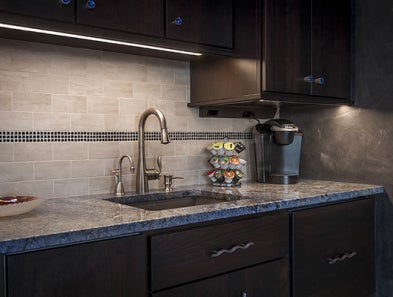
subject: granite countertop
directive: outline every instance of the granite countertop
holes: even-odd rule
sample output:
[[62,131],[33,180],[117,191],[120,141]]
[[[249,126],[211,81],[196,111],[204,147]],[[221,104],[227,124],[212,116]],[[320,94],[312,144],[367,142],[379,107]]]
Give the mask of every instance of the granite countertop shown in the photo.
[[290,209],[298,207],[317,205],[322,203],[353,199],[362,196],[383,193],[384,189],[382,186],[324,181],[308,180],[302,180],[296,185],[278,185],[255,183],[245,183],[239,188],[228,189],[209,186],[197,186],[177,187],[176,191],[185,190],[213,192],[218,195],[224,194],[241,198],[213,204],[159,211],[153,211],[145,210],[104,200],[113,196],[112,194],[75,197],[46,199],[42,205],[30,212],[22,215],[0,218],[0,253],[15,253],[93,240],[126,235],[164,228],[220,219],[260,213],[282,209]]

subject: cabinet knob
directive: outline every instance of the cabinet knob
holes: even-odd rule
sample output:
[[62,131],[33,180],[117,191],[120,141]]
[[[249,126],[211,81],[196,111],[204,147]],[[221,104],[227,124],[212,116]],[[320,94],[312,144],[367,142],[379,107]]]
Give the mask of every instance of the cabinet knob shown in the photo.
[[177,26],[180,26],[182,23],[183,22],[181,17],[177,17],[172,21],[172,25],[173,24]]
[[64,5],[69,5],[71,2],[71,0],[60,0],[60,3]]
[[96,5],[95,1],[93,0],[87,0],[86,4],[86,8],[89,9],[94,9]]
[[303,78],[303,79],[306,83],[310,83],[310,85],[313,81],[313,77],[314,76],[310,75]]
[[325,81],[326,80],[322,77],[320,77],[316,79],[315,78],[314,83],[321,85],[323,85]]

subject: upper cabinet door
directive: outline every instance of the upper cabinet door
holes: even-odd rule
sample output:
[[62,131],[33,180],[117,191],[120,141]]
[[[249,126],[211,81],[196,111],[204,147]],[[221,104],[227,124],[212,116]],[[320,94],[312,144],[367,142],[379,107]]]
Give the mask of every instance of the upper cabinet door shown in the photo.
[[303,94],[310,94],[311,90],[311,28],[310,19],[311,11],[310,0],[266,0],[264,9],[265,19],[263,31],[264,39],[263,37],[265,63],[262,65],[266,84],[263,90],[273,92]]
[[20,0],[0,0],[0,10],[6,12],[19,14],[43,18],[68,22],[74,22],[74,0],[36,0],[32,1]]
[[163,0],[116,0],[112,1],[98,0],[78,0],[77,9],[77,23],[87,25],[135,33],[163,37]]
[[280,1],[266,0],[264,10],[264,45],[262,49],[265,63],[262,67],[265,81],[263,91],[303,95],[311,95],[323,97],[350,99],[350,93],[351,87],[350,83],[351,27],[351,0],[316,1],[312,0],[284,0]]
[[351,0],[332,0],[330,1],[312,1],[312,59],[314,83],[313,82],[312,94],[319,96],[327,96],[341,98],[350,98],[350,69],[351,37]]
[[166,37],[172,39],[222,47],[231,48],[232,46],[233,19],[232,12],[232,0],[166,0]]

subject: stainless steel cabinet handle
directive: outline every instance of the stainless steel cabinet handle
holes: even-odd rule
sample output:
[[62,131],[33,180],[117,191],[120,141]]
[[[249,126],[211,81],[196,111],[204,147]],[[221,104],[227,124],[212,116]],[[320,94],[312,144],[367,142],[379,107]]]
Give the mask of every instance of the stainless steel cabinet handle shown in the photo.
[[352,258],[356,256],[357,254],[358,253],[354,251],[352,252],[348,252],[342,255],[338,256],[334,258],[327,258],[328,265],[329,264],[335,264],[335,263],[344,261]]
[[234,246],[229,249],[222,249],[213,251],[210,255],[213,258],[221,256],[221,255],[226,253],[230,254],[240,249],[243,250],[250,248],[250,247],[255,245],[255,243],[253,242],[249,242],[247,243],[239,244]]
[[315,78],[314,83],[321,85],[323,85],[325,82],[325,78],[321,77],[320,77],[316,79]]
[[306,83],[310,83],[310,85],[313,81],[313,77],[314,76],[310,75],[303,78],[303,79]]

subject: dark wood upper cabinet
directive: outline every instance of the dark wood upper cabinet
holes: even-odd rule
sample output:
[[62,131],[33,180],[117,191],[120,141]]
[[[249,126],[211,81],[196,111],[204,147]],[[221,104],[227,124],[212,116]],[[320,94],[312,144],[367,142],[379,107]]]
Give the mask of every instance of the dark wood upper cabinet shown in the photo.
[[70,246],[6,256],[7,297],[46,297],[61,296],[84,297],[88,296],[107,297],[146,297],[146,245],[144,236],[133,236]]
[[265,46],[265,62],[263,70],[265,74],[263,78],[266,83],[265,90],[273,92],[303,94],[310,94],[311,90],[311,84],[304,81],[304,78],[312,75],[311,62],[311,25],[310,21],[311,13],[311,9],[310,0],[282,0],[278,1],[270,0],[266,0],[264,11],[265,19],[264,26],[266,29],[263,42]]
[[97,0],[89,7],[86,0],[77,0],[77,23],[87,25],[141,34],[163,37],[164,33],[163,22],[163,0],[146,0],[142,1],[138,0],[125,0],[107,1]]
[[196,43],[231,48],[232,46],[232,32],[233,26],[232,13],[233,9],[232,4],[232,0],[217,0],[213,1],[209,0],[166,0],[166,37],[173,39]]
[[36,17],[53,20],[68,22],[74,22],[74,0],[37,0],[33,1],[17,0],[0,0],[0,11]]
[[[314,0],[312,3],[312,46],[312,74],[314,81],[312,85],[312,95],[321,96],[326,96],[338,98],[351,98],[351,92],[351,10],[351,0],[343,0],[321,1]],[[318,81],[323,78],[323,85]]]
[[226,104],[260,105],[262,100],[270,102],[346,104],[351,104],[351,79],[350,75],[351,61],[351,0],[318,1],[314,0],[264,0],[260,1],[250,0],[234,0],[234,45],[231,57],[220,57],[206,56],[191,62],[191,99],[190,106],[210,106]]
[[351,0],[320,1],[308,0],[287,0],[279,1],[267,0],[265,6],[265,24],[266,28],[265,43],[266,91],[322,96],[336,98],[350,98],[350,49],[351,17]]

